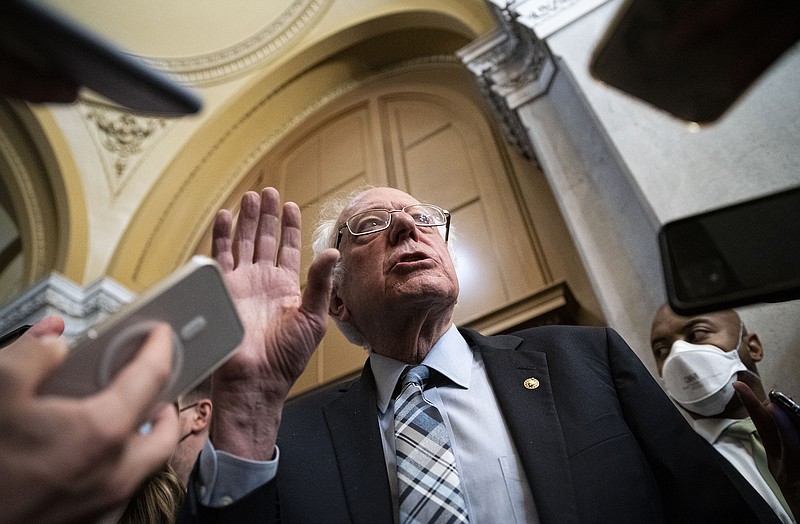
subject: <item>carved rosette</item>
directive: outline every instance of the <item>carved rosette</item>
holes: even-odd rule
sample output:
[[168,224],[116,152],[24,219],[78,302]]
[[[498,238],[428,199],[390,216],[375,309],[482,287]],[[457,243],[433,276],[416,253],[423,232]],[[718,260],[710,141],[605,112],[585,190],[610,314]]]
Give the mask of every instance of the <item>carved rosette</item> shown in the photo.
[[498,28],[461,49],[458,54],[462,61],[475,76],[479,87],[486,98],[508,142],[528,159],[536,159],[527,131],[515,111],[519,107],[546,93],[555,71],[554,62],[545,42],[536,36],[532,29],[519,22],[516,13],[507,8],[502,9],[487,1],[488,8],[494,13]]
[[158,134],[166,128],[167,119],[135,115],[112,107],[82,101],[80,105],[85,119],[98,143],[112,194],[117,196],[129,174],[133,171],[137,162],[144,153],[148,145],[155,141]]

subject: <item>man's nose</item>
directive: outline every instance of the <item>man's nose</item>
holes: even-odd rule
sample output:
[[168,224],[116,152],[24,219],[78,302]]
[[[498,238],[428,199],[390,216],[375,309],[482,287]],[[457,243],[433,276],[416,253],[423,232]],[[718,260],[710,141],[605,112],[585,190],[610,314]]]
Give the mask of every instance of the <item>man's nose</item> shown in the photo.
[[395,244],[402,241],[407,237],[417,240],[418,230],[415,222],[411,215],[403,211],[400,211],[393,213],[392,220],[389,229],[390,240],[392,244]]

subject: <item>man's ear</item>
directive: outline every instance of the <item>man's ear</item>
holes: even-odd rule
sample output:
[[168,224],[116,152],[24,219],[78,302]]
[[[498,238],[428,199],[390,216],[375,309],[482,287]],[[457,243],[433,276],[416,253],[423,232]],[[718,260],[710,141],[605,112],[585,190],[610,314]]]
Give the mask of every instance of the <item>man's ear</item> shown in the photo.
[[192,422],[192,426],[191,429],[199,431],[208,428],[211,422],[213,410],[213,406],[211,400],[205,398],[198,401],[195,412],[197,415]]
[[762,360],[763,356],[763,348],[758,336],[756,333],[748,333],[744,338],[744,342],[747,348],[749,355],[753,362],[758,362]]
[[335,288],[331,292],[331,297],[329,305],[329,315],[341,322],[347,322],[349,319],[349,311],[344,302],[338,295]]

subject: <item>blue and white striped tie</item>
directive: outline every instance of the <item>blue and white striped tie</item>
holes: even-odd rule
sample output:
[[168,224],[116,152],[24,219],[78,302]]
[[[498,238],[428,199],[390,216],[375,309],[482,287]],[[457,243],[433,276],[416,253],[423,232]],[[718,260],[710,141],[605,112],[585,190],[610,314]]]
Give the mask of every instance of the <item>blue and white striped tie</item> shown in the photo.
[[420,365],[408,370],[402,380],[402,390],[395,402],[395,428],[400,518],[400,523],[467,523],[468,518],[463,497],[460,491],[460,482],[449,440],[448,431],[438,410],[424,398],[422,391],[429,374],[429,368]]

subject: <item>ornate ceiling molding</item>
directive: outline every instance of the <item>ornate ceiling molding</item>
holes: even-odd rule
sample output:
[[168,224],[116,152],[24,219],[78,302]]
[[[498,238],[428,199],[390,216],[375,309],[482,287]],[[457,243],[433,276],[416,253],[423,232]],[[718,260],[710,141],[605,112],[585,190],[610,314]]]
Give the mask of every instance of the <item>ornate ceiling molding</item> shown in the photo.
[[488,0],[501,8],[513,5],[514,10],[518,15],[519,21],[534,30],[538,37],[544,39],[564,27],[568,25],[609,0],[516,0],[512,2],[508,0]]
[[95,143],[104,168],[104,172],[113,199],[119,196],[129,178],[146,155],[147,151],[156,143],[167,127],[167,119],[140,116],[112,107],[83,100],[77,105]]
[[132,301],[136,297],[133,293],[112,279],[106,278],[98,280],[83,288],[58,273],[52,273],[19,295],[0,310],[0,334],[20,325],[32,324],[48,315],[58,315],[65,320],[64,338],[70,342],[79,336],[83,331],[96,324],[124,305]]
[[156,68],[168,72],[179,81],[195,85],[210,84],[242,73],[275,55],[312,27],[332,2],[332,0],[295,0],[270,24],[254,35],[232,46],[210,53],[188,57],[161,59],[157,58],[141,57],[143,61]]
[[527,132],[516,112],[517,108],[532,101],[546,93],[556,70],[554,61],[545,42],[536,37],[532,29],[517,21],[517,14],[509,9],[501,9],[493,4],[487,3],[498,24],[495,30],[481,37],[459,51],[458,55],[470,71],[475,75],[478,85],[495,114],[496,119],[508,142],[524,156],[529,159],[535,159],[535,154]]

